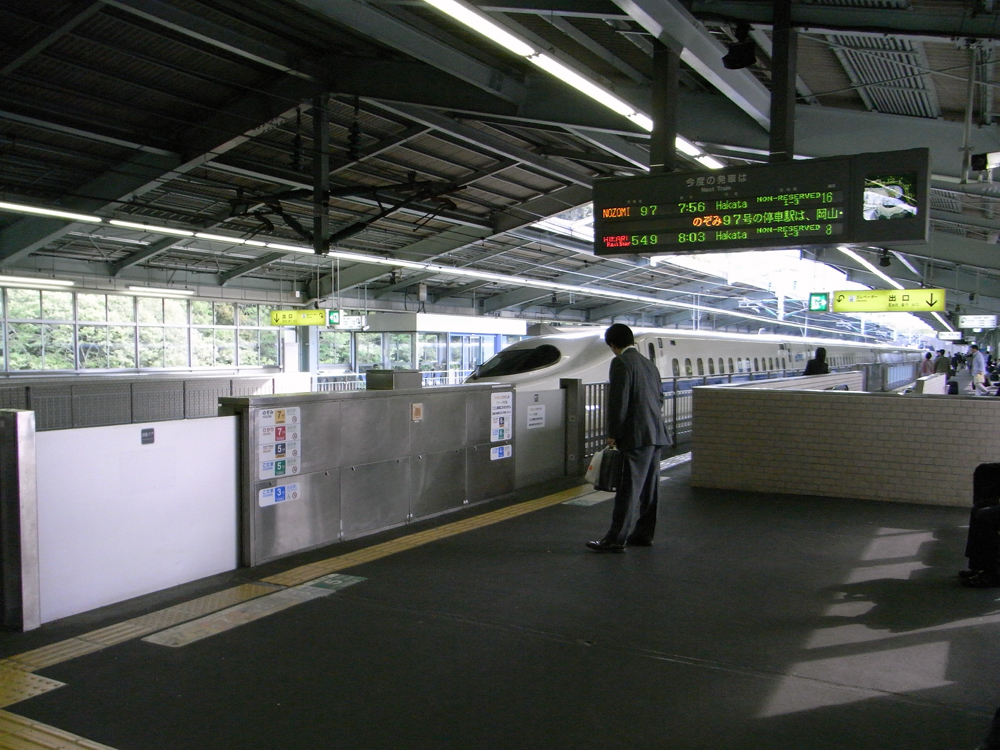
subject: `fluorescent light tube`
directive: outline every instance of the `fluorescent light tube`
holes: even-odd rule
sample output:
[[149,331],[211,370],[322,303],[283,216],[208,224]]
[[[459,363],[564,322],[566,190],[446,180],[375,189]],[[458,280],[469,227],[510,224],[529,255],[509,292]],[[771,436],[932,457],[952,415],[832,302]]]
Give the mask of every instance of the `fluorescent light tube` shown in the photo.
[[704,154],[706,155],[697,156],[695,160],[711,169],[720,169],[725,168],[726,165],[721,162],[717,159],[710,155]]
[[174,235],[186,237],[192,237],[196,234],[191,231],[157,225],[151,225],[143,223],[115,220],[111,220],[110,224],[117,226],[145,231],[150,233]]
[[837,246],[840,251],[853,259],[872,273],[896,289],[904,289],[904,286],[884,273],[864,258],[846,246]]
[[196,232],[194,236],[201,239],[220,242],[228,242],[234,244],[245,244],[245,240],[238,238],[201,232]]
[[677,135],[675,139],[675,149],[690,156],[698,156],[702,154],[702,152],[700,148],[690,141],[682,136]]
[[4,202],[0,202],[0,210],[65,219],[73,221],[92,223],[102,223],[103,220],[99,217],[81,214],[55,209],[50,209],[28,205]]
[[467,6],[453,0],[426,0],[427,3],[512,52],[518,55],[526,57],[535,54],[535,50],[530,46],[490,20],[480,15]]
[[932,316],[936,318],[941,324],[945,326],[948,331],[953,331],[955,330],[949,322],[942,316],[936,312],[931,312]]
[[528,58],[529,61],[617,113],[626,116],[635,115],[635,110],[620,99],[557,60],[544,54],[539,53]]
[[175,288],[165,288],[134,286],[129,286],[128,290],[135,292],[159,295],[179,295],[186,296],[193,295],[196,293],[191,290]]
[[651,118],[639,112],[626,116],[640,127],[651,133],[653,131],[654,124]]
[[75,282],[66,280],[50,279],[39,277],[27,277],[0,275],[0,286],[11,286],[30,285],[52,287],[65,287],[74,286]]
[[291,252],[306,253],[314,253],[313,248],[303,246],[287,245],[289,244],[279,243],[267,242],[266,247],[273,249]]

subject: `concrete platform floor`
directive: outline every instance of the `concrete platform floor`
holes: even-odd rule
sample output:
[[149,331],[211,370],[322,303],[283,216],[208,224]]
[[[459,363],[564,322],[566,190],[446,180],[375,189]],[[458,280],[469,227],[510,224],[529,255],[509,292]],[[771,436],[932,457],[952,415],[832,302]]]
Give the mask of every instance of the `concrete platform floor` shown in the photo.
[[[957,584],[968,512],[959,508],[699,490],[688,487],[689,463],[665,471],[656,546],[612,554],[592,554],[583,543],[604,534],[612,503],[551,506],[350,567],[342,572],[365,579],[341,590],[175,649],[133,638],[35,671],[66,685],[7,707],[9,712],[121,750],[451,749],[482,748],[744,750],[972,750],[982,739],[1000,698],[1000,590],[967,590]],[[457,520],[452,516],[203,581],[44,626],[38,632],[0,635],[0,655],[8,657],[315,560],[326,559]],[[564,481],[524,492],[509,505],[565,489]],[[499,507],[491,503],[461,514],[470,517]]]

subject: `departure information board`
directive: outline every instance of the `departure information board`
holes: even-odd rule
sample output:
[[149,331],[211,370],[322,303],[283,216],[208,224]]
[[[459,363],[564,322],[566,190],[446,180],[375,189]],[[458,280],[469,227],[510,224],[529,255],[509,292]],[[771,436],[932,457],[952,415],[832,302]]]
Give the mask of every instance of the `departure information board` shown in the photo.
[[867,154],[714,170],[596,180],[593,192],[595,255],[674,254],[799,247],[810,245],[928,242],[929,151],[925,148],[903,151]]

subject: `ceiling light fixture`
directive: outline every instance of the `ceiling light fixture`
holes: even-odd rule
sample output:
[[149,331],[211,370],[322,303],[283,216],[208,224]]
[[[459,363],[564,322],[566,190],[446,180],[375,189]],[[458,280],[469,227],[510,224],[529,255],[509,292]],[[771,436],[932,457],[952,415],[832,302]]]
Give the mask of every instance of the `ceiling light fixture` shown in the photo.
[[713,156],[707,154],[696,156],[696,161],[711,169],[720,169],[725,168],[726,165],[721,162]]
[[512,52],[518,55],[526,57],[532,55],[536,52],[532,47],[498,25],[475,12],[470,8],[453,0],[426,0],[429,4]]
[[0,275],[0,286],[21,286],[44,287],[65,287],[74,286],[75,282],[66,280],[52,279],[37,277],[27,277]]
[[0,210],[19,213],[65,219],[73,221],[91,223],[102,223],[103,218],[60,210],[7,202],[0,202]]
[[194,236],[198,238],[220,242],[228,242],[234,244],[246,244],[246,240],[240,238],[230,237],[201,232],[195,232]]
[[196,293],[191,290],[176,288],[164,288],[136,286],[128,286],[128,290],[133,293],[154,295],[158,296],[167,295],[190,296]]
[[936,312],[932,312],[931,315],[937,319],[948,331],[954,332],[956,329],[949,323],[945,317]]
[[904,286],[881,271],[877,267],[855,252],[846,246],[838,246],[838,249],[843,253],[854,260],[865,268],[870,272],[883,280],[895,289],[904,289]]
[[174,235],[185,237],[195,237],[195,232],[166,226],[118,220],[110,220],[110,224],[121,227],[142,230],[150,233]]

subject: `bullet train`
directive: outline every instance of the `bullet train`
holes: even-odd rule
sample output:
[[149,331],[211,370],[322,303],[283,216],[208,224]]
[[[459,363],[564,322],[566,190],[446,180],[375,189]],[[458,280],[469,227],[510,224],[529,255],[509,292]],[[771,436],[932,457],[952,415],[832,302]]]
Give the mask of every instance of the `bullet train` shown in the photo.
[[[728,333],[711,331],[633,328],[637,349],[656,364],[665,383],[672,378],[737,375],[785,370],[789,375],[801,374],[808,359],[812,358],[817,347],[826,347],[828,364],[833,368],[865,363],[894,363],[921,360],[924,350],[828,339]],[[507,382],[520,389],[541,390],[559,389],[560,378],[580,379],[585,383],[606,382],[612,353],[604,341],[604,327],[573,329],[531,337],[510,345],[482,365],[468,378],[466,382]]]

